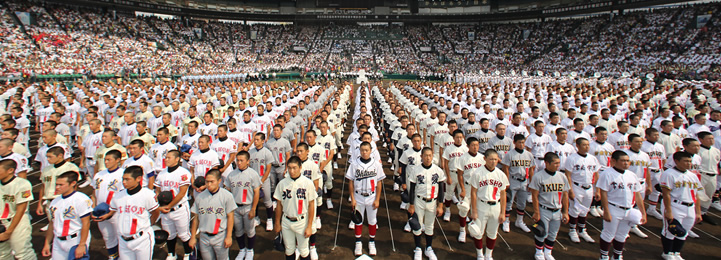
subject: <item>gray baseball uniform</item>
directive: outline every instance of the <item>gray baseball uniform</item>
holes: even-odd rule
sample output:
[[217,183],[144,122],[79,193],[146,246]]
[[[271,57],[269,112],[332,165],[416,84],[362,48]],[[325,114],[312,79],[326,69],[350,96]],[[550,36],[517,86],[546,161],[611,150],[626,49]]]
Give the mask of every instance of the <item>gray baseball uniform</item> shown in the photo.
[[245,234],[249,237],[255,237],[255,226],[253,220],[248,217],[250,211],[252,206],[255,193],[254,194],[254,189],[262,185],[260,176],[256,171],[251,168],[247,168],[243,170],[237,169],[231,172],[227,177],[224,182],[225,187],[231,192],[238,208],[234,212],[234,237],[240,237]]
[[539,204],[540,220],[546,228],[546,236],[542,237],[534,236],[537,241],[545,241],[543,240],[555,241],[561,222],[561,216],[563,192],[567,192],[570,188],[568,181],[563,173],[559,172],[549,172],[546,168],[535,173],[529,185],[529,188],[539,191],[537,200]]
[[225,234],[227,226],[227,214],[232,214],[237,207],[234,200],[233,195],[230,191],[220,188],[217,192],[212,193],[207,189],[197,195],[194,204],[190,211],[195,214],[199,221],[198,231],[200,235],[198,246],[203,259],[214,260],[219,260],[228,259],[228,248],[224,247]]
[[[255,147],[249,148],[250,158],[250,167],[254,170],[260,174],[261,180],[266,170],[266,166],[274,162],[274,158],[272,152],[266,147],[264,147],[259,150]],[[271,195],[273,190],[271,190],[271,182],[267,179],[262,185],[261,189],[265,195],[263,199],[264,204],[266,208],[272,207]],[[269,176],[268,178],[273,177]]]
[[285,164],[287,160],[288,155],[292,150],[289,140],[282,137],[279,140],[274,137],[270,137],[266,142],[265,146],[270,150],[272,155],[274,159],[271,163],[271,170],[270,172],[271,176],[269,176],[271,182],[270,184],[271,190],[274,190],[276,184],[279,179],[283,178],[283,173],[285,170]]
[[514,148],[509,151],[503,158],[501,163],[505,166],[509,166],[509,173],[510,190],[507,194],[506,215],[509,215],[513,205],[514,199],[517,198],[516,205],[519,212],[526,208],[527,199],[529,195],[527,189],[528,185],[529,171],[535,164],[533,155],[531,152],[521,149],[520,151]]

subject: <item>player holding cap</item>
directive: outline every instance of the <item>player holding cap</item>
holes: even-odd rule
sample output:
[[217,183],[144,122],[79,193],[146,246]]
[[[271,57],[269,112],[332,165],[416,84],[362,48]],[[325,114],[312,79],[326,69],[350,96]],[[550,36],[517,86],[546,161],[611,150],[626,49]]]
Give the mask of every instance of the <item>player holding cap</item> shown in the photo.
[[253,259],[254,253],[255,238],[256,234],[254,220],[258,203],[261,184],[260,176],[256,171],[249,167],[250,154],[246,151],[239,151],[236,157],[236,163],[238,167],[227,176],[224,181],[224,185],[233,195],[237,208],[234,212],[234,235],[239,246],[240,250],[236,260],[248,259]]
[[[628,135],[628,139],[629,149],[625,150],[625,152],[629,157],[629,166],[628,170],[636,175],[642,187],[641,193],[641,197],[644,198],[646,194],[650,194],[651,188],[651,175],[648,168],[651,166],[651,161],[648,154],[641,150],[644,141],[642,137],[634,133]],[[647,238],[648,236],[640,230],[638,226],[636,225],[631,228],[631,232],[642,238]]]
[[537,171],[534,176],[529,185],[529,189],[532,197],[534,211],[533,218],[534,222],[542,222],[546,232],[544,236],[534,236],[536,250],[535,259],[540,260],[544,259],[549,260],[555,259],[552,255],[552,251],[560,225],[568,223],[568,192],[570,188],[566,175],[559,172],[560,166],[560,159],[558,155],[548,152],[544,157],[544,169]]
[[459,207],[459,222],[460,228],[458,241],[465,244],[466,238],[466,218],[470,209],[471,193],[470,181],[472,177],[477,172],[473,169],[482,168],[485,164],[484,155],[479,152],[480,142],[476,137],[469,137],[466,142],[467,143],[468,151],[457,160],[456,170],[456,174],[458,178],[459,194],[462,204],[466,205],[465,210]]
[[156,222],[159,212],[154,192],[140,185],[143,177],[143,169],[139,166],[131,166],[123,171],[123,185],[125,189],[114,196],[110,204],[110,208],[111,212],[98,220],[104,220],[117,214],[116,230],[119,236],[119,255],[133,259],[150,259],[152,255],[155,239],[151,224]]
[[[600,189],[601,204],[603,209],[603,229],[601,233],[600,250],[601,255],[599,260],[608,260],[611,247],[613,245],[615,259],[622,259],[622,255],[625,242],[629,232],[632,226],[646,223],[646,217],[645,208],[641,194],[644,188],[635,174],[628,170],[630,162],[629,156],[624,151],[614,151],[611,156],[611,166],[599,174],[599,178],[595,186]],[[634,209],[635,204],[638,208]]]
[[[382,182],[385,177],[381,163],[371,158],[371,144],[367,142],[363,142],[360,146],[361,157],[354,163],[350,164],[346,176],[349,180],[349,193],[352,194],[351,199],[351,205],[354,210],[358,210],[362,214],[367,215],[364,219],[368,221],[369,237],[369,255],[374,256],[377,254],[375,244],[375,238],[377,227],[377,211],[379,207],[382,184]],[[362,244],[361,240],[362,230],[362,223],[356,223],[355,228],[355,235],[356,241],[354,253],[356,257],[362,255]]]
[[694,224],[699,223],[702,219],[702,215],[700,203],[697,203],[697,194],[705,191],[696,175],[687,170],[692,166],[692,155],[687,152],[681,151],[673,154],[673,159],[675,162],[675,167],[668,169],[662,173],[659,182],[662,189],[663,200],[662,211],[664,215],[664,227],[661,232],[661,237],[663,249],[662,259],[667,260],[672,260],[681,259],[680,252],[688,235],[688,232],[681,236],[671,233],[668,229],[671,222],[676,221],[686,230],[691,230]]
[[0,224],[5,228],[5,232],[0,234],[0,259],[13,259],[13,251],[15,259],[27,260],[36,259],[37,257],[31,243],[31,235],[32,227],[30,223],[29,216],[26,212],[29,202],[33,200],[32,187],[29,181],[15,176],[14,173],[17,166],[16,162],[10,159],[0,160],[0,196]]
[[520,134],[515,134],[513,138],[514,149],[508,152],[501,163],[503,171],[509,180],[510,184],[507,201],[505,208],[505,217],[502,228],[504,232],[510,232],[510,214],[515,199],[516,205],[516,210],[517,216],[515,226],[526,232],[530,232],[530,230],[523,221],[527,200],[529,195],[528,190],[528,180],[532,179],[535,169],[535,159],[532,153],[524,149],[526,139],[524,135]]
[[[75,188],[79,177],[77,172],[70,171],[61,174],[57,179],[55,183],[56,189],[61,196],[56,198],[50,203],[49,212],[49,220],[52,224],[46,232],[44,246],[42,250],[42,256],[47,257],[52,255],[52,259],[69,259],[80,258],[87,254],[88,248],[90,244],[90,216],[93,210],[92,205],[92,201],[88,196],[81,192],[76,192]],[[74,256],[70,256],[70,251],[73,246],[77,246]],[[52,252],[51,249],[51,239],[52,241]]]
[[190,212],[187,193],[192,177],[191,173],[180,165],[180,152],[176,150],[170,150],[166,156],[167,169],[163,170],[155,179],[155,191],[159,196],[161,192],[170,191],[173,196],[169,204],[159,206],[162,229],[168,232],[168,238],[167,242],[168,250],[168,256],[165,260],[177,260],[176,249],[177,238],[180,238],[184,248],[184,259],[188,259],[191,252],[189,241],[191,237],[189,229],[190,217]]
[[595,242],[586,231],[586,218],[593,200],[594,194],[594,182],[597,178],[600,165],[595,156],[589,156],[588,152],[590,148],[589,140],[584,137],[579,136],[575,141],[578,152],[569,156],[565,164],[561,168],[565,174],[568,184],[573,183],[568,191],[569,203],[568,213],[570,217],[569,221],[570,225],[569,231],[569,235],[572,242],[576,243],[580,242],[579,236],[587,242],[591,243]]
[[[124,168],[120,168],[121,156],[121,152],[117,150],[113,150],[106,153],[105,160],[106,169],[95,174],[94,178],[91,182],[91,187],[95,190],[91,198],[96,206],[102,203],[110,205],[115,195],[124,190],[122,182]],[[115,227],[117,224],[117,217],[111,216],[94,216],[92,218],[97,224],[105,243],[105,246],[111,259],[118,259],[118,234]]]
[[285,250],[286,260],[291,260],[295,259],[295,251],[298,250],[301,259],[305,260],[309,259],[309,252],[308,239],[312,234],[313,223],[315,218],[315,202],[318,197],[313,182],[304,176],[301,176],[301,159],[295,156],[288,159],[287,166],[288,178],[285,178],[279,182],[273,195],[276,200],[280,202],[275,210],[275,219],[274,232],[281,233],[285,246]]
[[[492,260],[492,253],[495,245],[499,224],[505,219],[506,203],[507,203],[506,190],[510,185],[507,177],[505,173],[496,167],[500,160],[497,152],[491,148],[485,151],[485,157],[484,166],[474,169],[467,181],[470,185],[470,205],[471,211],[469,217],[474,220],[472,224],[476,226],[481,231],[478,237],[473,237],[478,259]],[[484,257],[482,240],[485,235],[486,239],[486,251]],[[523,141],[518,140],[517,144],[523,144]],[[526,165],[531,165],[529,160]]]
[[[421,151],[422,163],[408,170],[408,178],[410,185],[409,191],[410,199],[410,204],[408,210],[409,214],[417,213],[419,222],[424,226],[426,245],[425,254],[429,259],[434,260],[437,258],[432,248],[432,244],[434,228],[434,221],[436,216],[440,217],[443,213],[443,202],[437,198],[444,198],[446,176],[441,168],[432,163],[434,155],[432,148],[426,147]],[[421,247],[421,229],[413,230],[415,246],[414,255],[414,259],[418,260],[422,259],[423,251]]]
[[41,187],[38,195],[39,199],[37,205],[36,214],[40,216],[45,214],[44,210],[46,210],[49,205],[44,205],[43,200],[51,200],[61,195],[55,189],[55,183],[58,176],[63,173],[69,171],[79,172],[79,168],[75,164],[65,161],[64,156],[65,151],[60,147],[51,147],[46,154],[48,161],[51,165],[42,169],[41,172]]
[[233,240],[232,231],[233,231],[234,215],[233,211],[237,208],[232,193],[225,189],[220,188],[222,177],[220,171],[216,169],[211,169],[205,176],[205,182],[206,189],[196,195],[193,207],[191,209],[191,213],[196,214],[196,218],[193,219],[191,227],[191,238],[189,244],[191,248],[196,248],[196,242],[203,259],[210,260],[218,260],[229,259],[228,252]]

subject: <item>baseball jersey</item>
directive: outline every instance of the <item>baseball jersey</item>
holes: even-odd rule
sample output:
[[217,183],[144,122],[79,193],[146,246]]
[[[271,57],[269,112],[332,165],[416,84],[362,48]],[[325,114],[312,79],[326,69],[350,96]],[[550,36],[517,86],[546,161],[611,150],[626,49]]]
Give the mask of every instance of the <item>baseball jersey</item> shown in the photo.
[[131,140],[131,138],[137,135],[137,131],[136,124],[134,123],[130,125],[124,124],[122,125],[119,130],[118,135],[120,137],[121,141],[120,143],[124,146],[128,146]]
[[620,171],[613,167],[609,167],[599,174],[599,178],[596,183],[596,187],[607,192],[608,203],[622,207],[631,208],[635,203],[635,192],[641,192],[643,188],[634,173],[628,170]]
[[[325,135],[319,134],[316,139],[316,145],[312,146],[314,148],[319,145],[323,148],[323,155],[321,155],[321,159],[319,163],[323,161],[328,159],[331,155],[331,151],[337,151],[337,147],[336,144],[335,139],[331,134]],[[327,163],[325,168],[320,170],[324,170],[330,174],[332,171],[332,163]]]
[[497,168],[489,170],[484,166],[474,169],[469,181],[468,181],[472,187],[477,189],[476,196],[477,194],[477,200],[484,202],[498,202],[501,198],[501,192],[510,186],[507,175]]
[[[692,159],[692,165],[690,169],[687,170],[697,175],[700,175],[700,172],[701,166],[703,162],[702,157],[697,154],[693,154]],[[665,168],[669,169],[675,167],[676,165],[674,160],[673,159],[673,154],[672,154],[667,158]]]
[[420,164],[410,169],[406,174],[410,183],[416,183],[414,196],[419,196],[425,199],[432,199],[437,197],[441,184],[446,181],[446,176],[441,168],[434,164],[427,166]]
[[138,186],[134,191],[124,190],[116,194],[113,198],[110,204],[110,210],[116,212],[114,216],[117,218],[116,230],[119,235],[126,237],[132,236],[142,231],[148,232],[151,228],[151,212],[160,207],[155,199],[156,193],[144,187]]
[[491,138],[495,136],[495,133],[491,131],[481,129],[480,131],[476,132],[475,136],[479,141],[479,152],[482,153],[487,149],[489,141],[491,140]]
[[470,122],[463,125],[462,130],[464,134],[464,135],[469,136],[475,135],[477,132],[481,130],[481,127],[479,123],[475,122],[471,123]]
[[5,156],[0,156],[0,160],[5,159],[10,159],[16,162],[17,165],[14,173],[17,177],[17,174],[21,172],[30,170],[29,166],[28,165],[28,160],[25,156],[12,152]]
[[240,144],[243,139],[243,134],[236,128],[237,129],[229,130],[228,130],[227,134],[228,138],[232,141],[237,145]]
[[421,155],[422,149],[420,149],[416,150],[416,149],[412,147],[409,149],[404,151],[399,160],[400,163],[406,165],[407,169],[411,169],[407,167],[412,167],[412,166],[421,164]]
[[701,145],[698,155],[700,155],[702,162],[699,169],[700,173],[711,174],[719,174],[719,161],[721,161],[721,151],[714,147],[706,147]]
[[624,151],[629,157],[630,161],[630,166],[628,170],[636,174],[641,184],[645,184],[646,177],[649,173],[649,168],[651,165],[651,161],[649,155],[642,151],[635,152],[629,149]]
[[43,199],[48,200],[53,199],[60,194],[56,193],[55,186],[56,178],[60,175],[66,172],[71,171],[79,173],[79,169],[74,163],[64,161],[59,164],[51,165],[42,169],[40,178],[43,184]]
[[[66,160],[70,158],[71,158],[72,155],[70,151],[66,145],[64,144],[59,143],[55,143],[54,145],[48,146],[47,144],[42,146],[37,152],[34,160],[41,163],[41,169],[46,167],[49,166],[49,163],[46,156],[48,150],[53,147],[59,147],[63,148],[64,152],[63,158]],[[92,157],[92,155],[88,157]],[[17,174],[17,170],[16,168],[16,172]]]
[[153,160],[156,172],[159,172],[166,168],[166,164],[165,161],[168,151],[177,149],[177,147],[169,141],[164,142],[166,143],[156,143],[151,146],[150,151],[150,156]]
[[206,151],[200,150],[192,154],[188,161],[188,166],[195,169],[192,173],[195,179],[199,176],[204,176],[211,169],[217,166],[221,165],[220,157],[216,152],[211,149],[204,150]]
[[599,171],[602,171],[611,166],[611,154],[616,150],[610,143],[606,142],[600,143],[598,141],[590,142],[589,154],[594,155],[597,159],[600,165]]
[[224,183],[225,187],[232,193],[235,203],[239,205],[251,205],[253,202],[254,195],[254,190],[262,184],[260,176],[256,171],[249,167],[245,169],[235,169],[225,178]]
[[520,134],[524,136],[529,136],[529,133],[526,127],[522,125],[517,126],[513,124],[509,124],[504,135],[508,138],[512,140],[513,138],[516,134]]
[[123,163],[122,168],[127,168],[131,166],[140,166],[143,170],[143,178],[141,184],[147,186],[148,179],[157,175],[156,168],[153,161],[148,155],[142,154],[139,158],[131,157],[129,158]]
[[531,135],[526,139],[525,146],[531,149],[531,152],[534,158],[544,158],[548,145],[554,140],[548,135],[543,133],[540,135],[537,133]]
[[294,179],[290,177],[282,179],[276,186],[273,196],[275,199],[281,203],[284,216],[291,218],[300,218],[301,216],[305,217],[308,213],[309,202],[314,201],[318,198],[314,183],[306,177],[302,175]]
[[225,137],[225,138],[221,140],[220,138],[214,141],[210,146],[211,149],[215,151],[223,162],[225,163],[232,153],[237,153],[237,147],[236,143],[235,143],[227,137]]
[[267,165],[274,162],[274,158],[272,153],[267,147],[263,147],[260,149],[254,146],[247,151],[250,153],[250,167],[260,174],[261,177],[264,176],[266,169]]
[[[190,172],[186,169],[182,167],[175,167],[175,169],[171,169],[170,167],[165,169],[156,177],[155,181],[154,186],[160,189],[160,191],[170,191],[174,198],[180,191],[180,187],[185,186],[189,186],[191,183],[192,176]],[[182,199],[176,205],[182,204],[188,201],[187,196],[182,196]]]
[[672,200],[677,200],[686,203],[696,203],[697,199],[697,195],[699,192],[703,192],[703,186],[697,176],[688,171],[680,172],[676,167],[668,169],[662,173],[659,182],[660,186],[669,189]]
[[666,157],[665,147],[661,144],[657,142],[653,143],[647,142],[649,141],[644,141],[642,146],[641,151],[645,152],[650,158],[650,166],[654,171],[659,172],[663,170],[663,161]]
[[583,131],[578,132],[577,130],[569,130],[571,131],[567,131],[567,138],[566,143],[568,143],[574,146],[575,148],[576,143],[575,143],[577,139],[582,138],[584,138],[590,142],[592,140],[591,136],[587,133]]
[[529,171],[531,167],[535,166],[535,159],[531,153],[523,149],[519,150],[515,148],[509,151],[503,158],[500,163],[509,167],[509,177],[519,180],[526,180],[529,176]]
[[574,153],[567,158],[565,164],[561,165],[561,169],[571,172],[571,178],[570,182],[574,182],[583,185],[588,185],[592,184],[594,174],[600,170],[600,164],[597,158],[589,154],[582,155],[578,153]]
[[274,137],[270,137],[267,141],[265,145],[272,153],[274,159],[272,165],[278,167],[284,167],[287,160],[288,155],[292,150],[289,140],[283,138],[277,139]]
[[163,125],[167,130],[168,128],[169,136],[170,138],[177,137],[179,135],[179,131],[177,127],[173,125]]
[[569,183],[565,175],[559,172],[550,172],[545,169],[537,171],[528,186],[531,189],[539,191],[538,198],[539,205],[554,209],[562,209],[562,202],[563,192],[567,192],[570,188]]
[[[305,159],[307,160],[302,161],[301,166],[301,174],[307,178],[314,182],[321,179],[322,177],[321,172],[318,165],[313,161],[308,158]],[[286,171],[284,175],[284,178],[288,177],[289,173]]]
[[356,193],[363,194],[375,194],[377,185],[379,183],[386,178],[381,163],[370,158],[367,160],[360,158],[354,163],[350,164],[345,176],[348,180],[353,181],[353,186]]
[[49,207],[49,220],[53,226],[53,232],[56,237],[64,237],[78,234],[82,229],[82,218],[90,215],[93,210],[93,202],[88,196],[81,192],[74,191],[67,196],[59,196],[52,200]]
[[513,146],[513,142],[511,138],[504,136],[500,136],[496,135],[490,139],[487,145],[486,150],[489,149],[493,149],[498,153],[499,159],[503,160],[503,157],[511,150]]
[[611,134],[610,134],[607,141],[608,142],[616,149],[614,150],[622,150],[629,149],[630,147],[628,140],[628,133],[615,132]]
[[106,168],[104,160],[106,153],[113,150],[117,150],[121,152],[121,160],[125,160],[128,159],[126,148],[121,145],[115,142],[112,146],[108,147],[104,145],[101,146],[96,152],[94,157],[96,161],[96,166],[98,167],[98,171],[106,169]]
[[139,134],[134,135],[131,139],[131,142],[137,139],[142,140],[144,143],[144,148],[146,153],[149,153],[153,144],[156,142],[155,137],[154,137],[147,132],[146,132],[142,135],[137,135]]
[[671,133],[667,134],[662,131],[659,133],[659,137],[658,142],[664,146],[666,154],[670,155],[676,152],[677,150],[682,148],[682,144],[681,139],[677,134]]
[[564,165],[566,161],[567,158],[572,154],[576,153],[576,149],[571,145],[568,143],[561,144],[557,141],[555,141],[550,144],[547,149],[547,152],[551,152],[559,156],[560,161],[560,165]]
[[456,162],[457,162],[456,169],[462,171],[464,180],[467,182],[470,180],[470,175],[473,170],[477,168],[484,167],[485,164],[484,155],[480,153],[476,153],[476,155],[472,155],[468,152],[467,152],[459,158]]
[[[32,192],[32,186],[30,182],[23,178],[13,177],[7,182],[0,182],[0,220],[10,220],[15,216],[18,204],[32,201],[34,198]],[[26,211],[30,208],[26,207]]]
[[546,134],[552,137],[553,140],[555,141],[557,137],[556,135],[556,131],[557,129],[563,127],[560,125],[555,125],[551,123],[548,123],[544,128],[544,134]]
[[198,132],[202,135],[207,135],[211,137],[211,140],[214,139],[217,133],[217,130],[218,126],[214,123],[207,124],[203,123],[204,124],[200,124],[198,128]]
[[235,199],[233,199],[233,195],[229,190],[219,188],[215,193],[211,193],[209,189],[207,189],[195,196],[195,201],[189,212],[196,214],[199,224],[197,229],[201,232],[216,234],[225,231],[229,224],[234,224],[232,223],[228,223],[228,215],[233,213],[234,210],[239,207],[235,203]]
[[272,120],[269,115],[258,115],[254,117],[253,117],[252,121],[256,124],[256,131],[264,133],[267,133],[269,128],[271,128]]
[[468,152],[468,149],[464,142],[459,146],[453,144],[446,146],[443,153],[442,158],[448,161],[448,168],[449,174],[456,174],[456,171],[459,164],[458,159]]
[[246,143],[252,143],[253,139],[253,135],[258,131],[258,129],[257,125],[253,121],[247,122],[242,121],[237,128],[238,133],[239,131],[239,135],[240,139],[239,142]]
[[196,132],[196,133],[192,135],[188,133],[181,137],[178,143],[179,147],[186,144],[190,146],[191,148],[191,154],[199,149],[198,146],[198,142],[201,135]]
[[[309,148],[309,158],[314,161],[319,165],[323,161],[327,160],[330,155],[330,150],[327,149],[321,145],[317,142],[313,145],[308,144]],[[324,170],[326,169],[322,169],[320,170]]]
[[115,170],[111,171],[107,169],[99,172],[94,175],[93,180],[90,184],[94,190],[94,194],[97,204],[105,201],[109,206],[114,196],[125,189],[122,183],[122,177],[124,172],[124,168],[116,168]]

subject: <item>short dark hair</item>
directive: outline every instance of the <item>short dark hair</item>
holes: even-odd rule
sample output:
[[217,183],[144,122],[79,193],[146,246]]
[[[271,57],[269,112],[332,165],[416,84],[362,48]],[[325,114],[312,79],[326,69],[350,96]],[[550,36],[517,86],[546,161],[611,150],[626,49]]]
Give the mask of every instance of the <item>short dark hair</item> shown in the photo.
[[142,177],[143,173],[143,169],[141,166],[133,165],[134,166],[130,166],[124,170],[124,174],[129,174],[134,179],[141,177]]

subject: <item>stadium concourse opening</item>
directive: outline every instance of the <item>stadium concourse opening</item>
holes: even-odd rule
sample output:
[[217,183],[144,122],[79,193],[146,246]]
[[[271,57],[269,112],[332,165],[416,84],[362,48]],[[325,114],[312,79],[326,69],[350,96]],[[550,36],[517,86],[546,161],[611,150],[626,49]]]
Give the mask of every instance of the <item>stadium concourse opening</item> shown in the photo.
[[721,149],[721,14],[720,2],[655,0],[619,1],[476,0],[466,1],[364,0],[183,1],[7,0],[0,3],[0,127],[0,259],[283,259],[510,259],[716,259],[721,235],[720,171]]

